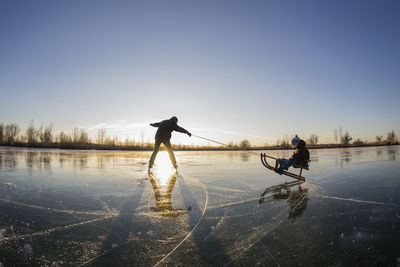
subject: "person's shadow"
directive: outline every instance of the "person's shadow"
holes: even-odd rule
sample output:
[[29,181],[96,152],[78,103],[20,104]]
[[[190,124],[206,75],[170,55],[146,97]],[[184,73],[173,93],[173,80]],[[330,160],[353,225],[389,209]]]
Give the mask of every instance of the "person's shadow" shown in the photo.
[[[304,181],[292,181],[294,182],[284,183],[266,188],[264,192],[260,195],[259,204],[262,204],[269,193],[271,193],[271,200],[286,200],[289,205],[289,210],[288,219],[292,222],[301,217],[305,209],[306,209],[309,197],[308,196],[308,189],[300,187]],[[297,186],[297,191],[292,189]]]
[[[142,191],[138,194],[134,194],[126,200],[118,216],[112,220],[111,225],[110,223],[111,228],[106,239],[104,240],[101,248],[98,253],[101,257],[96,258],[84,265],[97,266],[110,266],[123,265],[127,262],[123,262],[123,255],[128,248],[123,247],[130,243],[130,247],[134,247],[140,251],[143,249],[136,240],[130,240],[130,235],[137,232],[135,229],[135,222],[134,218],[142,196]],[[179,215],[187,213],[190,209],[174,209],[172,206],[172,202],[171,198],[173,189],[177,179],[177,172],[167,173],[157,173],[161,176],[156,178],[152,171],[149,171],[148,175],[150,183],[152,184],[156,202],[156,206],[149,208],[158,213],[163,217],[167,219],[176,219]],[[141,256],[137,258],[131,258],[130,260],[135,266],[143,264]],[[117,245],[119,249],[113,249],[113,244]]]
[[148,175],[151,183],[153,187],[153,190],[156,202],[156,206],[149,208],[153,211],[159,213],[162,217],[170,219],[176,219],[179,215],[186,214],[190,208],[186,209],[174,209],[172,205],[172,192],[176,182],[177,176],[177,172],[172,172],[168,178],[168,183],[165,185],[161,184],[159,180],[155,178],[153,172],[149,171]]

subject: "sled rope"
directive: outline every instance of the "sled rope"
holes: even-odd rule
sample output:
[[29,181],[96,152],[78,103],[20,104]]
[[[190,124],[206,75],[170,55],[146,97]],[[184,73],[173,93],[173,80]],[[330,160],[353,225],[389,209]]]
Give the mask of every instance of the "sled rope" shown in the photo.
[[[229,147],[229,145],[221,142],[217,141],[207,138],[192,134],[192,136],[202,139],[215,143],[228,147]],[[256,156],[259,156],[259,154],[251,151],[249,151],[245,149],[240,149],[239,147],[239,150]]]

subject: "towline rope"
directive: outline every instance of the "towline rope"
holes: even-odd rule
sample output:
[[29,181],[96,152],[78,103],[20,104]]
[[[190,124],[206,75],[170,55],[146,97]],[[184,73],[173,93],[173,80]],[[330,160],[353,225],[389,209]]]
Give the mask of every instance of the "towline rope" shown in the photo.
[[[207,138],[192,134],[192,136],[202,139],[212,142],[228,147],[230,146],[226,144],[221,142],[217,141]],[[259,156],[259,154],[248,150],[246,149],[240,149],[239,147],[239,150],[256,156]]]

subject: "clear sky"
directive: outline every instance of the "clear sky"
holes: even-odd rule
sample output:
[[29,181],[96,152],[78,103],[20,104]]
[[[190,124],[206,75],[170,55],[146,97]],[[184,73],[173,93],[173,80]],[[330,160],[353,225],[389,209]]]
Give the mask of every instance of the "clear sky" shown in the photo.
[[[110,135],[140,139],[143,131],[146,140],[154,137],[155,129],[147,124],[177,115],[179,124],[195,134],[225,142],[248,139],[254,144],[275,143],[277,138],[296,133],[305,138],[312,134],[319,134],[321,142],[334,142],[334,130],[341,126],[355,138],[374,140],[376,135],[385,135],[393,128],[399,135],[400,123],[400,1],[263,1],[259,0],[169,1],[12,1],[2,0],[0,6],[0,123],[16,122],[24,129],[33,119],[36,125],[53,122],[56,130],[70,130],[76,126],[88,129],[93,137],[98,126],[104,126]],[[202,144],[201,140],[176,133],[173,140],[177,143]]]

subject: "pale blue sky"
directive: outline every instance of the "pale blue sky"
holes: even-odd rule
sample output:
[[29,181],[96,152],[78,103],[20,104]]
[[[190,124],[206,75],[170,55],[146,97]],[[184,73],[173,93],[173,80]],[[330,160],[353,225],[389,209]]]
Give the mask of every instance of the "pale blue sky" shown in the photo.
[[[248,139],[254,144],[274,143],[277,138],[296,133],[305,138],[314,133],[319,135],[322,142],[334,141],[333,130],[341,126],[355,138],[374,140],[376,135],[384,135],[393,128],[399,135],[400,59],[400,1],[185,1],[0,1],[0,122],[16,122],[25,128],[32,119],[37,125],[53,122],[57,130],[71,130],[74,126],[85,127],[94,135],[97,126],[104,125],[110,134],[139,139],[143,131],[146,139],[153,138],[155,130],[146,124],[177,115],[181,125],[193,133],[224,142]],[[176,134],[174,142],[201,144],[201,140]]]

